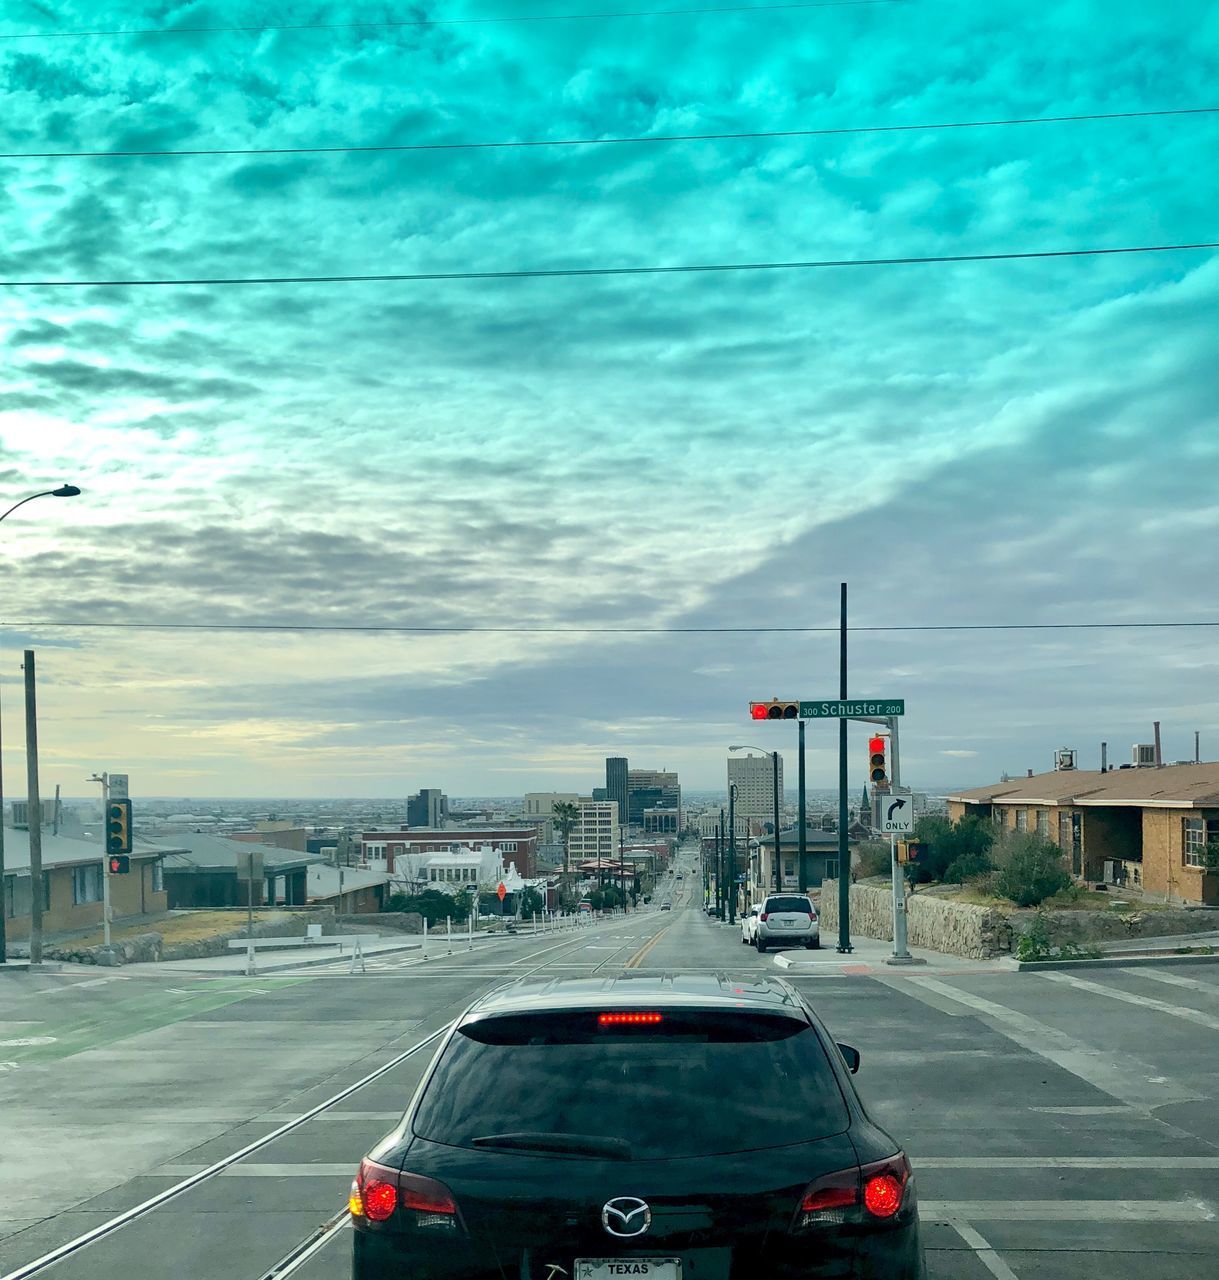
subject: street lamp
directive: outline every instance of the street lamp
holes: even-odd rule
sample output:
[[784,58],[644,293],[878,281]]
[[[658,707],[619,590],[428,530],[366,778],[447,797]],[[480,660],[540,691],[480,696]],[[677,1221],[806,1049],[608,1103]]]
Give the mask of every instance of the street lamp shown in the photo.
[[733,752],[747,749],[756,751],[771,757],[773,773],[773,811],[774,833],[774,887],[777,892],[781,890],[780,873],[781,840],[780,831],[779,761],[779,751],[771,751],[749,744],[729,746],[729,751]]
[[[2,768],[2,749],[0,749],[0,965],[7,961],[7,943],[5,913],[5,905],[3,901],[4,871],[3,785]],[[59,488],[34,494],[22,499],[0,515],[1,522],[20,507],[36,499],[49,496],[65,498],[78,496],[82,491],[74,485],[63,484]],[[31,894],[41,891],[41,885],[35,886],[31,878]]]

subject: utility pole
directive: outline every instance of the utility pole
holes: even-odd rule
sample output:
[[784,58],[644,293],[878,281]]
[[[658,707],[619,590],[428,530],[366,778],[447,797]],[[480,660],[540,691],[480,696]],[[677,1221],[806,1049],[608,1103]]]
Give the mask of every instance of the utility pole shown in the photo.
[[716,874],[717,892],[717,918],[722,921],[725,917],[726,908],[724,878],[725,852],[725,810],[721,807],[719,815],[717,846],[717,870]]
[[41,841],[41,808],[39,780],[35,666],[35,654],[33,650],[25,650],[23,667],[25,688],[27,765],[29,823],[29,852],[31,883],[30,965],[42,964],[42,917],[43,907]]
[[731,783],[729,787],[729,817],[728,872],[727,881],[729,896],[729,924],[735,924],[737,891],[736,883],[735,802],[737,788],[735,783]]
[[776,892],[781,891],[780,867],[781,863],[781,838],[780,834],[781,816],[779,771],[779,752],[771,751],[772,764],[773,811],[774,831],[774,887]]
[[[850,857],[848,840],[847,759],[848,720],[842,715],[839,719],[839,750],[838,841],[839,939],[837,949],[838,953],[851,953],[853,949],[850,939],[849,917]],[[848,697],[847,681],[847,583],[840,584],[840,697],[844,702]]]
[[103,908],[103,938],[105,947],[111,946],[111,915],[109,873],[108,810],[109,798],[109,774],[104,772],[92,776],[90,780],[101,784],[102,792],[102,839],[103,853],[101,874],[102,878]]
[[806,893],[809,889],[807,864],[806,803],[805,721],[801,719],[798,723],[798,874],[798,885],[800,893]]

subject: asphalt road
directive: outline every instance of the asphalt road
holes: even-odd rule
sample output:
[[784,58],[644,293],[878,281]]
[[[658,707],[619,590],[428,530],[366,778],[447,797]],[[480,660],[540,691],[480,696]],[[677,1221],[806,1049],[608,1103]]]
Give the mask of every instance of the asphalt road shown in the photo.
[[[129,1280],[173,1275],[202,1280],[259,1280],[271,1273],[311,1280],[345,1277],[350,1238],[340,1213],[358,1156],[395,1122],[429,1056],[428,1038],[480,992],[524,974],[582,975],[631,968],[776,972],[807,989],[834,1034],[863,1051],[859,1086],[869,1106],[909,1152],[917,1173],[932,1280],[1091,1280],[1195,1280],[1213,1273],[1219,1250],[1219,966],[1042,975],[951,961],[917,970],[887,970],[874,943],[850,957],[793,951],[787,968],[740,945],[738,931],[705,918],[697,878],[688,873],[669,913],[652,910],[568,933],[505,938],[448,956],[385,958],[353,977],[346,964],[287,977],[211,980],[85,973],[0,978],[0,1275],[24,1274],[26,1265],[98,1229],[108,1233],[35,1272],[59,1280]],[[199,1182],[128,1222],[121,1215],[191,1178]],[[338,1097],[288,1132],[277,1130]]]

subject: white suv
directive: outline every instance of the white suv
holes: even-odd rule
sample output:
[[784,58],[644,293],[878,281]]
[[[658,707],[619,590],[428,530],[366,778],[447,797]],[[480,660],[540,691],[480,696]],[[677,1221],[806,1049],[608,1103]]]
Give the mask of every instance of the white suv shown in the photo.
[[803,945],[810,949],[818,949],[820,945],[818,914],[812,900],[803,894],[771,894],[762,902],[754,927],[753,941],[758,952],[765,952],[771,945]]

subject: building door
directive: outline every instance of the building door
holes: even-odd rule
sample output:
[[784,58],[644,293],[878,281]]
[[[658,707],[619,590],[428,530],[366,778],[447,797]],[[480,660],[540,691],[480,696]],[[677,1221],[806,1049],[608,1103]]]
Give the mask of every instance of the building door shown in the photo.
[[1072,872],[1075,877],[1083,877],[1082,831],[1082,815],[1074,812],[1071,816],[1071,850]]

